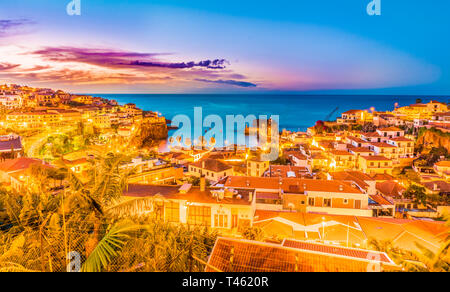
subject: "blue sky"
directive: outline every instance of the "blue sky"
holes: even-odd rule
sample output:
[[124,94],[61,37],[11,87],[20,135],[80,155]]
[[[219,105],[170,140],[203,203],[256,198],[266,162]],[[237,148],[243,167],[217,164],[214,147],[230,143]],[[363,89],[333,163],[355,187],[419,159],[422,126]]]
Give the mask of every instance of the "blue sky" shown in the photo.
[[[82,0],[82,16],[67,16],[65,6],[71,1],[61,0],[34,1],[17,0],[3,3],[0,8],[0,80],[41,86],[56,87],[79,92],[147,92],[164,93],[209,92],[229,93],[238,92],[282,92],[439,95],[450,95],[450,21],[447,15],[450,11],[450,1],[382,0],[382,16],[368,16],[365,9],[370,0],[262,1],[214,1],[186,0],[144,1]],[[220,66],[210,66],[216,60]]]

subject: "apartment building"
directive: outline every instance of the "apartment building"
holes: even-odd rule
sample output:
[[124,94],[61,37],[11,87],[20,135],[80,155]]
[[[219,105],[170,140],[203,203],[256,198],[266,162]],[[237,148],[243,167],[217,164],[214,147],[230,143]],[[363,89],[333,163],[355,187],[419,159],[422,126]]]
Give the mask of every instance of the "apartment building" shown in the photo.
[[329,214],[344,215],[367,216],[372,216],[372,211],[368,205],[368,195],[360,188],[356,185],[347,182],[336,180],[322,180],[291,178],[274,178],[240,177],[235,176],[231,177],[227,177],[223,185],[227,188],[254,189],[256,198],[256,208],[259,210],[296,210],[304,212],[317,212]]
[[204,159],[198,162],[190,163],[188,166],[188,175],[198,177],[205,176],[207,180],[214,181],[218,181],[226,176],[230,176],[234,175],[233,167],[215,159]]
[[168,222],[210,227],[231,232],[236,231],[240,228],[252,225],[255,209],[255,198],[253,195],[253,190],[242,189],[206,188],[204,179],[202,179],[199,187],[195,187],[189,184],[178,186],[164,186],[152,185],[130,184],[124,192],[123,196],[125,200],[139,199],[142,204],[134,203],[134,208],[130,209],[130,215],[145,216],[151,214],[157,215],[156,217]]
[[376,155],[372,155],[370,156],[360,156],[358,166],[361,171],[368,174],[373,175],[378,173],[379,174],[392,174],[393,162],[392,160],[384,156]]

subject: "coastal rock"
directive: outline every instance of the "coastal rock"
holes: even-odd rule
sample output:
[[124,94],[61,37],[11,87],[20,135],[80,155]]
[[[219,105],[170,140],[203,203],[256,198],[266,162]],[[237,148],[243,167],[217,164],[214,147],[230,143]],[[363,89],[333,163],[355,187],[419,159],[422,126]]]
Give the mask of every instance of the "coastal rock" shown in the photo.
[[141,125],[137,135],[132,140],[131,144],[140,148],[149,147],[153,147],[159,144],[160,141],[168,138],[168,131],[166,123],[155,123],[144,121]]
[[450,133],[445,133],[441,131],[434,128],[432,128],[424,131],[423,133],[419,134],[418,140],[417,141],[417,145],[423,145],[425,149],[426,148],[430,148],[434,147],[436,148],[443,147],[447,149],[450,153]]

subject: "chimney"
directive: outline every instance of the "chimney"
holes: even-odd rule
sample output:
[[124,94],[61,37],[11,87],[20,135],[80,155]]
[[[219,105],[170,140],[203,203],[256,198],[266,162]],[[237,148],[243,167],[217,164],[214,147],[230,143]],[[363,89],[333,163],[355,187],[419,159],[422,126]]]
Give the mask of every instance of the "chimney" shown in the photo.
[[200,191],[202,192],[206,191],[206,179],[204,175],[202,175],[200,179]]

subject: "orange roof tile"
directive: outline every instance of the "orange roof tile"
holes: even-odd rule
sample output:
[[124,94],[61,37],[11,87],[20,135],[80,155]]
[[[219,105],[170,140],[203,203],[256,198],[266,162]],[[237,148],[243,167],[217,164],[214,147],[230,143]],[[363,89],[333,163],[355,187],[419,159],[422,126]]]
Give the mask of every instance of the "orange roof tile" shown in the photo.
[[379,148],[397,148],[396,146],[388,144],[389,143],[381,142],[372,142],[371,145]]
[[206,159],[194,163],[190,163],[189,166],[193,166],[199,168],[204,169],[215,172],[222,172],[233,168],[233,167],[215,159]]
[[407,138],[402,136],[403,137],[396,137],[388,139],[391,141],[402,142],[413,142],[413,140]]
[[450,161],[446,161],[448,160],[444,161],[440,161],[434,164],[437,166],[440,167],[450,167]]
[[366,260],[369,258],[369,255],[376,255],[379,257],[380,261],[385,263],[394,264],[394,262],[388,257],[386,253],[368,250],[359,249],[328,245],[295,240],[289,239],[285,239],[282,244],[284,246],[289,247],[306,250],[315,251],[328,254],[339,255],[352,258],[358,258]]
[[21,157],[23,158],[9,159],[0,163],[0,170],[6,172],[12,172],[20,170],[28,169],[29,168],[33,165],[43,165],[44,163],[43,161],[38,159],[33,158],[29,158]]
[[333,155],[340,156],[352,156],[352,153],[349,152],[344,150],[333,150],[329,152]]
[[298,192],[303,192],[304,190],[311,191],[326,192],[349,193],[362,193],[362,191],[348,183],[343,181],[333,180],[320,180],[310,179],[288,178],[283,178],[257,177],[229,176],[224,183],[225,187],[249,188],[266,189],[277,190],[282,189],[286,192],[295,192],[294,189]]
[[374,155],[370,156],[361,156],[359,157],[368,161],[391,161],[391,159],[389,159],[384,156],[381,156]]
[[179,193],[180,186],[158,185],[129,184],[127,188],[123,193],[123,196],[132,197],[150,197],[159,196],[165,199],[174,200],[186,200],[190,202],[212,204],[225,204],[246,205],[250,205],[250,194],[254,190],[237,190],[240,197],[236,195],[229,197],[225,196],[223,199],[218,201],[218,199],[212,195],[213,188],[207,188],[206,191],[202,192],[199,187],[191,187],[187,193]]
[[[363,259],[356,257],[297,248],[286,247],[276,244],[245,240],[240,239],[218,238],[210,255],[206,272],[220,271],[227,272],[333,272],[367,271],[368,267],[369,259]],[[391,270],[399,268],[390,262],[380,261],[381,269]]]
[[387,196],[394,198],[398,198],[402,196],[402,195],[405,190],[406,189],[394,181],[390,180],[383,182],[378,182],[376,183],[376,187],[377,191],[381,193],[382,195]]
[[396,132],[403,131],[403,130],[397,127],[388,127],[384,128],[379,128],[378,130],[382,132],[394,132],[394,131]]

